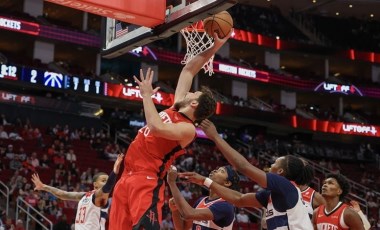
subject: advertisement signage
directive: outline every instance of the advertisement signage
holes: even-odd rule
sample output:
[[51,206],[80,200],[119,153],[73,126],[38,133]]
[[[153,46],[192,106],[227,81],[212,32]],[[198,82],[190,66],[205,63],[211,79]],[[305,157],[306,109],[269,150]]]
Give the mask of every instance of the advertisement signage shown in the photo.
[[315,87],[314,91],[322,91],[332,93],[338,93],[348,95],[356,95],[363,96],[362,92],[355,86],[353,85],[339,84],[326,82],[322,82],[316,87]]
[[3,102],[15,103],[24,104],[35,104],[35,98],[32,96],[21,95],[13,93],[11,93],[4,91],[0,91],[0,101]]
[[[109,96],[123,99],[132,100],[142,101],[142,97],[138,88],[125,86],[121,84],[117,84],[105,83],[104,92],[106,96]],[[166,93],[160,91],[153,95],[152,97],[155,104],[158,104],[166,106],[171,106],[173,103],[174,99],[174,95]]]
[[39,25],[39,24],[31,22],[22,21],[22,20],[8,18],[6,17],[0,16],[0,28],[12,31],[15,31],[32,35],[38,35],[40,30]]

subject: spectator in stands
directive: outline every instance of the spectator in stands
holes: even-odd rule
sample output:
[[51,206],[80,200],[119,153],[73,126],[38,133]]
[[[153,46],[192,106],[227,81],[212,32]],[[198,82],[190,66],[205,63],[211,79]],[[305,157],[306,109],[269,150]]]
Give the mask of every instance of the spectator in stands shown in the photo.
[[69,162],[75,162],[77,159],[73,149],[69,149],[68,153],[66,153],[66,160]]
[[42,158],[40,162],[40,166],[43,168],[49,168],[51,164],[51,160],[49,159],[47,154],[43,154]]
[[11,160],[9,164],[9,168],[13,170],[20,170],[22,167],[22,163],[19,159],[18,155],[14,155],[13,159]]
[[[169,202],[169,206],[172,212],[173,219],[176,230],[199,229],[203,229],[205,226],[208,229],[232,229],[235,217],[235,209],[233,205],[223,199],[212,189],[209,190],[209,195],[205,197],[204,196],[199,198],[192,207],[188,203],[181,194],[177,186],[176,180],[177,178],[177,170],[173,165],[167,175],[167,180],[173,196]],[[238,173],[229,166],[220,167],[216,170],[211,171],[207,178],[194,172],[181,173],[179,178],[190,179],[187,181],[191,182],[209,187],[211,183],[220,185],[220,186],[233,189],[238,190],[240,181]]]
[[0,119],[0,125],[8,125],[11,123],[8,122],[6,117],[5,114],[1,114]]
[[181,194],[185,199],[186,200],[188,201],[192,199],[192,192],[190,190],[189,186],[185,186],[183,190],[181,190]]
[[6,151],[5,149],[6,157],[11,160],[14,159],[15,153],[13,147],[12,143],[11,145],[10,143],[7,147]]
[[[325,199],[327,205],[322,205],[314,210],[313,219],[312,221],[315,229],[322,230],[327,228],[340,229],[348,229],[363,230],[364,228],[363,224],[358,213],[357,213],[346,204],[343,203],[343,199],[349,192],[350,186],[346,178],[339,174],[329,174],[323,182],[322,191],[322,195]],[[340,220],[340,215],[344,217]]]
[[0,139],[8,139],[9,138],[8,134],[4,129],[4,128],[1,124],[0,126]]
[[163,221],[162,221],[160,230],[174,230],[174,226],[172,221],[172,217],[170,213],[168,213]]
[[248,215],[246,214],[244,209],[242,207],[241,209],[240,207],[239,212],[236,216],[236,218],[237,222],[242,223],[248,223],[250,222],[249,219]]
[[30,164],[34,167],[36,167],[34,168],[40,167],[40,163],[38,158],[37,157],[37,153],[35,152],[34,151],[31,155],[29,161],[30,159]]
[[27,155],[29,154],[27,154],[22,146],[20,146],[18,153],[19,158],[21,161],[25,161],[27,159]]
[[233,191],[216,183],[210,183],[208,187],[224,199],[239,207],[267,207],[267,224],[269,230],[284,228],[309,230],[314,229],[312,225],[301,197],[300,192],[296,185],[303,178],[305,173],[304,164],[301,159],[292,155],[288,155],[277,158],[275,162],[271,165],[270,173],[266,173],[262,170],[250,164],[247,159],[231,147],[224,139],[220,137],[213,123],[207,119],[202,121],[200,126],[207,136],[213,141],[224,156],[237,170],[260,185],[264,189],[254,193],[242,194],[236,191]]
[[53,229],[54,230],[69,230],[71,229],[69,224],[67,223],[67,219],[66,215],[62,215],[62,216],[56,224],[54,224]]

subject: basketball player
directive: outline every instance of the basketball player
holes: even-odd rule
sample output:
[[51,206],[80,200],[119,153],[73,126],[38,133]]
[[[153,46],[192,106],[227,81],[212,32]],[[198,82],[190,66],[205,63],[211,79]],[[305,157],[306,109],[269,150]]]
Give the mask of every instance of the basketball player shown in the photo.
[[314,177],[314,172],[312,167],[306,160],[302,159],[303,162],[305,167],[305,176],[298,186],[301,191],[302,199],[304,202],[304,204],[307,209],[310,219],[312,219],[312,216],[315,208],[319,207],[320,205],[325,204],[325,201],[321,194],[313,189],[309,185]]
[[213,183],[211,179],[207,178],[203,181],[198,180],[190,174],[181,174],[180,177],[187,177],[190,182],[203,183],[222,198],[238,207],[256,207],[260,208],[264,207],[267,209],[266,214],[267,230],[281,229],[300,230],[312,230],[313,228],[305,206],[303,204],[300,191],[296,184],[300,182],[305,176],[304,164],[301,159],[291,155],[280,157],[271,165],[270,172],[266,173],[262,170],[250,164],[245,157],[241,155],[228,144],[224,139],[220,137],[215,127],[212,122],[208,120],[203,120],[200,126],[205,133],[216,145],[232,166],[236,168],[241,173],[245,175],[260,185],[264,189],[254,193],[241,194],[241,193],[219,185],[218,183]]
[[145,75],[140,69],[140,79],[134,78],[140,88],[147,125],[139,130],[138,134],[128,148],[124,163],[124,171],[113,192],[113,203],[110,213],[110,230],[146,229],[153,230],[159,229],[162,216],[162,208],[164,201],[164,192],[163,179],[168,169],[174,160],[185,152],[184,148],[192,142],[196,135],[194,122],[208,118],[215,112],[216,102],[210,90],[206,88],[194,93],[189,92],[194,77],[202,67],[223,45],[231,35],[232,29],[228,36],[222,39],[218,38],[215,33],[214,45],[204,52],[199,54],[186,64],[180,74],[174,98],[174,105],[170,108],[158,113],[152,100],[152,95],[156,93],[158,88],[152,89],[153,72],[149,68]]
[[[209,192],[209,196],[199,198],[195,203],[194,208],[190,206],[183,196],[181,194],[176,184],[177,174],[177,170],[171,169],[170,168],[167,179],[173,196],[168,203],[171,210],[174,223],[176,230],[184,230],[193,229],[202,230],[217,229],[232,230],[235,217],[235,211],[234,206],[221,198],[210,189]],[[239,174],[230,166],[225,166],[212,171],[209,175],[209,178],[220,185],[236,190],[239,188]],[[197,175],[202,181],[206,178],[198,174]]]
[[64,191],[54,187],[52,187],[42,183],[38,175],[39,174],[33,174],[31,179],[35,186],[35,190],[39,190],[44,191],[51,193],[59,199],[66,200],[79,201],[75,221],[75,230],[83,230],[98,229],[105,230],[105,221],[100,219],[106,214],[101,211],[109,205],[107,203],[109,195],[115,183],[117,175],[119,171],[120,165],[122,161],[124,156],[123,154],[119,154],[114,164],[113,170],[109,176],[103,172],[98,173],[94,175],[93,180],[94,190],[89,192],[70,192]]
[[326,201],[326,205],[322,205],[314,210],[313,218],[312,222],[315,230],[323,230],[327,229],[340,230],[348,229],[355,230],[364,230],[363,224],[358,213],[347,205],[343,203],[343,199],[349,192],[350,186],[348,182],[345,177],[339,174],[329,174],[323,182],[322,191],[322,195]]

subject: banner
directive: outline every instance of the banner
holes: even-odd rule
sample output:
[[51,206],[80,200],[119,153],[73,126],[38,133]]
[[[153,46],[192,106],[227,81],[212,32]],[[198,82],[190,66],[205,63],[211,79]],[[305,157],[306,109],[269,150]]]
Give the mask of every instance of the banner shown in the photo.
[[0,101],[3,102],[13,103],[26,104],[35,104],[35,97],[31,96],[15,94],[16,93],[11,93],[4,91],[0,91],[0,96],[1,94]]
[[[121,84],[117,84],[105,83],[104,95],[123,99],[130,100],[142,101],[142,97],[138,88],[130,87]],[[155,104],[161,104],[159,105],[169,106],[173,105],[174,101],[174,94],[170,94],[159,91],[154,95],[152,97]]]
[[31,22],[27,22],[22,20],[8,18],[3,16],[0,16],[0,28],[3,29],[24,33],[32,35],[38,35],[40,30],[39,25],[39,24]]

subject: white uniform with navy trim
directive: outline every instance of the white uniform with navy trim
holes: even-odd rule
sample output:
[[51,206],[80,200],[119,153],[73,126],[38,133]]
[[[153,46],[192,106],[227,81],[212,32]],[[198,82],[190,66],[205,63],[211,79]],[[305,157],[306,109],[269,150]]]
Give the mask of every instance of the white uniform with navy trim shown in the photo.
[[267,176],[267,188],[256,193],[256,198],[261,204],[261,205],[267,209],[266,214],[267,230],[314,230],[306,208],[303,203],[300,191],[295,185],[284,177],[276,174],[268,173]]
[[232,230],[235,217],[235,210],[233,205],[220,198],[213,200],[209,200],[209,197],[205,197],[197,200],[194,206],[197,209],[207,208],[213,213],[214,219],[212,220],[206,220],[202,221],[194,220],[192,228],[194,230]]
[[105,229],[104,222],[102,225],[101,222],[101,208],[96,206],[93,202],[94,198],[95,190],[86,193],[79,202],[78,205],[75,221],[75,230],[92,230]]

